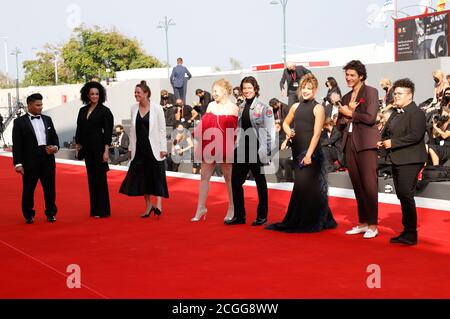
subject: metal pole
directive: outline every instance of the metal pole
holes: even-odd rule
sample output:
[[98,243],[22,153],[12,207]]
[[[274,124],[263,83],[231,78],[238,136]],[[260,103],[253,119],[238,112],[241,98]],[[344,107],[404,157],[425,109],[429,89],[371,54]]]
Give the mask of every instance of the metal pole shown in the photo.
[[58,85],[59,80],[58,77],[58,52],[55,52],[54,70],[55,76],[55,85]]
[[167,63],[167,68],[168,78],[170,78],[170,71],[169,54],[169,42],[168,35],[169,23],[168,18],[169,17],[165,16],[165,23],[166,41],[166,45]]
[[16,103],[18,106],[20,97],[19,92],[19,61],[18,57],[20,52],[16,47],[16,54],[15,52],[16,58]]
[[5,73],[7,85],[9,86],[9,74],[8,57],[8,50],[7,41],[7,37],[5,37],[4,40],[4,45],[5,63]]
[[286,32],[286,8],[288,0],[282,0],[283,14],[283,52],[284,66],[286,69],[287,63],[287,42],[286,37],[287,39]]
[[19,105],[19,59],[18,57],[20,53],[21,55],[21,51],[16,46],[16,49],[10,54],[16,56],[16,105]]

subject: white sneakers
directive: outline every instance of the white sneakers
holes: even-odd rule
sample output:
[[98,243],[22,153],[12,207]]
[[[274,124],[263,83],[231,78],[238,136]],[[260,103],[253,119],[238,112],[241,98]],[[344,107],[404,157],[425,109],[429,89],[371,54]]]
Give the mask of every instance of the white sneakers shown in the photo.
[[354,235],[367,232],[369,228],[368,227],[368,226],[361,227],[357,226],[355,227],[354,227],[350,230],[345,233],[348,235]]
[[355,235],[359,234],[364,233],[364,234],[363,238],[367,239],[371,239],[376,237],[378,234],[378,229],[373,230],[368,227],[369,226],[365,226],[361,227],[357,226],[346,232],[347,235]]
[[371,239],[376,237],[378,234],[378,229],[372,230],[373,229],[368,229],[365,233],[363,237],[363,238],[367,239]]

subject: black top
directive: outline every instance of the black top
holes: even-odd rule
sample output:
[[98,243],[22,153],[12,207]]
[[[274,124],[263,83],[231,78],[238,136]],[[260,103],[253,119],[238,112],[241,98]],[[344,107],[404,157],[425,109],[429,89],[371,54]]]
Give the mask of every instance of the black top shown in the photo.
[[[300,101],[300,102],[295,112],[294,118],[294,122],[295,136],[292,142],[292,146],[293,154],[294,158],[306,151],[309,147],[312,138],[314,134],[315,117],[313,112],[314,108],[318,103],[314,99],[309,101]],[[313,153],[316,153],[319,148],[320,144],[318,142],[318,146]]]
[[80,144],[86,150],[90,150],[104,152],[105,145],[111,145],[112,139],[112,134],[114,122],[114,118],[109,108],[103,105],[97,105],[88,118],[87,117],[89,106],[85,106],[80,109],[78,116],[76,134],[75,138],[77,144]]
[[135,123],[136,131],[136,150],[135,159],[141,159],[146,157],[152,153],[151,147],[149,139],[149,111],[142,118],[139,112],[138,112]]
[[[245,163],[250,163],[250,159],[254,158],[254,155],[250,156],[251,151],[255,151],[256,153],[259,148],[259,144],[255,131],[253,130],[250,115],[250,109],[253,103],[255,98],[250,99],[246,99],[245,106],[242,114],[241,123],[241,127],[244,131],[241,136],[239,151],[245,151]],[[245,145],[245,149],[242,149],[242,145]],[[257,141],[256,144],[250,141]],[[256,145],[256,150],[255,146]]]

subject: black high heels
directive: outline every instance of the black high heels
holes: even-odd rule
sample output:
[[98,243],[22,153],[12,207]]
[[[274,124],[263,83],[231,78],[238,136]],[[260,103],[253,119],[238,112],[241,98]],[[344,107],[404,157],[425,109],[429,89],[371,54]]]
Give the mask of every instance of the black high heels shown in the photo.
[[149,218],[151,215],[153,211],[154,215],[159,217],[162,213],[157,207],[152,207],[150,211],[149,212],[142,215],[141,214],[141,218]]

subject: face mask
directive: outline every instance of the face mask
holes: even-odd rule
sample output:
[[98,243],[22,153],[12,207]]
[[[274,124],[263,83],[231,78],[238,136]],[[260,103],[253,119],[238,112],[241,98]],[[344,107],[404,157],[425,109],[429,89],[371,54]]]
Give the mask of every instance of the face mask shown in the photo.
[[388,91],[388,87],[383,87],[383,91],[384,90],[387,92]]
[[433,78],[435,83],[438,84],[440,81],[438,78]]

